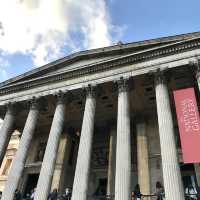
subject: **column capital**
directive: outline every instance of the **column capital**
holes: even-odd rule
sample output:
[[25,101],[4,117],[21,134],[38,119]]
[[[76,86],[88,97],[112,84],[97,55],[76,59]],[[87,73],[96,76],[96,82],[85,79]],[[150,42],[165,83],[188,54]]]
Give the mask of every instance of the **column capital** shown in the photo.
[[14,102],[10,102],[6,104],[7,112],[11,114],[11,113],[14,114],[16,113],[16,103]]
[[194,69],[193,69],[197,79],[200,77],[200,57],[199,57],[194,60],[196,61],[191,61],[190,60],[189,65],[194,67]]
[[91,84],[88,84],[87,86],[83,88],[84,92],[86,95],[86,97],[90,97],[95,98],[97,94],[96,85],[92,84],[94,85]]
[[166,73],[168,70],[169,69],[165,69],[161,70],[159,67],[157,70],[153,72],[154,77],[154,81],[155,85],[163,83],[163,84],[166,83]]
[[124,77],[120,77],[120,79],[115,81],[116,82],[118,87],[118,91],[119,93],[124,92],[129,90],[129,82],[130,78],[129,77],[125,78]]
[[29,104],[30,102],[30,108],[33,110],[39,109],[40,103],[39,102],[39,98],[36,98],[34,95],[31,100],[30,98]]
[[57,103],[55,104],[64,104],[67,100],[68,102],[67,93],[68,92],[64,92],[60,90],[53,95],[56,97]]

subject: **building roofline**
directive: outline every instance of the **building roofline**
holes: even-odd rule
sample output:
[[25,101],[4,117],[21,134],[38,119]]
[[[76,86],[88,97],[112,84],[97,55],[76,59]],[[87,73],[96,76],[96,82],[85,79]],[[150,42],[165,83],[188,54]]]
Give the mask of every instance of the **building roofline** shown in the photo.
[[69,62],[75,60],[86,57],[93,57],[96,55],[100,54],[107,55],[112,52],[140,47],[144,47],[150,45],[162,44],[184,40],[189,39],[195,38],[200,36],[200,30],[199,32],[195,32],[178,35],[172,36],[163,37],[141,41],[134,42],[128,43],[122,44],[124,43],[116,44],[111,46],[93,49],[76,52],[47,64],[37,68],[35,68],[20,75],[9,79],[1,83],[0,82],[0,87],[4,86],[11,83],[19,80],[23,78],[28,77],[34,74],[51,68],[64,62],[69,61]]

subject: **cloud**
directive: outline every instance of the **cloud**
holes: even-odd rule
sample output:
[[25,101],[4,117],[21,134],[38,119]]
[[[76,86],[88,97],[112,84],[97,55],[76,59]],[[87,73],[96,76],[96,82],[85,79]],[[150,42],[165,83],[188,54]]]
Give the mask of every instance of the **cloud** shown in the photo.
[[[36,66],[40,66],[63,55],[63,48],[65,47],[72,52],[78,50],[96,48],[110,45],[117,40],[123,30],[113,25],[106,5],[105,0],[26,0],[8,0],[4,1],[0,1],[0,51],[4,52],[4,54],[13,54],[18,53],[31,55],[33,61]],[[74,37],[74,35],[78,35],[79,37]]]

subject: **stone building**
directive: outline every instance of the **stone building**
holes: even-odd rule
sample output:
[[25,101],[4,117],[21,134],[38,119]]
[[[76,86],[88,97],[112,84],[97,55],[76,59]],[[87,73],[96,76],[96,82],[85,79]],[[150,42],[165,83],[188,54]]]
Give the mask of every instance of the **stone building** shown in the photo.
[[184,187],[190,183],[194,185],[200,182],[199,164],[183,164],[172,90],[190,87],[195,87],[196,97],[199,103],[199,84],[200,32],[125,44],[120,43],[114,46],[79,52],[23,74],[0,84],[0,113],[4,121],[0,134],[0,162],[2,162],[12,131],[17,130],[22,133],[19,146],[13,161],[3,193],[2,200],[12,200],[17,187],[24,194],[37,187],[35,200],[46,200],[49,193],[53,188],[58,188],[61,193],[68,187],[73,188],[72,200],[85,200],[94,194],[105,194],[114,195],[115,200],[129,200],[131,193],[136,183],[139,183],[143,194],[154,193],[156,181],[160,181],[164,186],[167,200],[184,200]]
[[0,191],[3,191],[5,184],[6,183],[10,168],[11,167],[12,161],[15,155],[19,145],[20,137],[20,133],[18,131],[14,131],[11,137],[7,148],[6,153],[2,162],[0,170]]

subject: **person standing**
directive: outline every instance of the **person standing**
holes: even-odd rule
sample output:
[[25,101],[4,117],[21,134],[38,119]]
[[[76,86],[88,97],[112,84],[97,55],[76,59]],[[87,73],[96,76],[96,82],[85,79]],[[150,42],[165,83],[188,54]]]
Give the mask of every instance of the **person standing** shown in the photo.
[[58,192],[56,188],[54,189],[53,189],[52,193],[49,194],[48,199],[49,200],[57,200],[58,196]]
[[191,184],[187,187],[186,187],[185,191],[186,197],[187,199],[192,200],[197,200],[197,192],[196,188],[191,185],[193,184]]
[[71,199],[71,189],[70,188],[66,188],[65,193],[66,198],[64,199],[69,200]]
[[157,200],[163,200],[164,193],[164,189],[162,185],[158,180],[156,183],[156,190],[155,195],[157,196]]
[[142,195],[140,191],[140,187],[139,184],[136,184],[135,188],[134,189],[134,194],[135,200],[141,200]]
[[197,186],[197,200],[200,200],[200,186]]
[[21,200],[22,197],[20,192],[17,188],[15,191],[15,193],[14,200]]
[[36,189],[35,187],[31,192],[30,199],[33,200],[34,200]]

